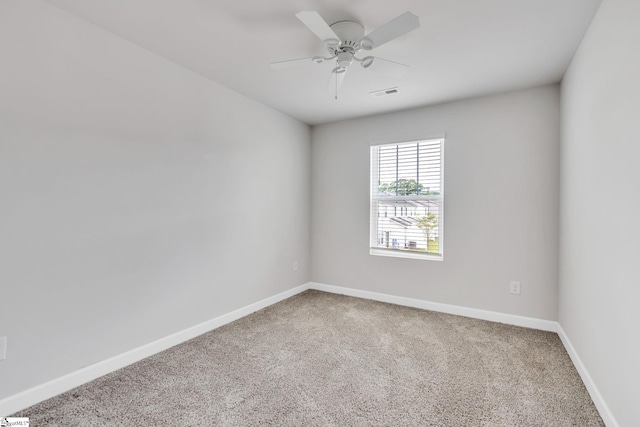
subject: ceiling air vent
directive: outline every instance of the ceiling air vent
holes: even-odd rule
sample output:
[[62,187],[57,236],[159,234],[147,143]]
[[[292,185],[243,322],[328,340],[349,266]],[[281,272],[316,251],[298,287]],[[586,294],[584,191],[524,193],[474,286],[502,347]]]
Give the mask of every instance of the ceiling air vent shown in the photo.
[[392,87],[394,88],[390,88],[377,91],[370,92],[370,95],[374,97],[379,97],[386,96],[398,93],[400,88],[396,87]]

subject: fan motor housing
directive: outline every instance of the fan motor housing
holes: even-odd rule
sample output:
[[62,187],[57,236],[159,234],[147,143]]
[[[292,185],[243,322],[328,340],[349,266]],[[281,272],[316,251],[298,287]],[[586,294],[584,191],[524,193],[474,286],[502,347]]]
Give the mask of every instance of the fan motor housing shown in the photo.
[[336,55],[342,52],[350,51],[352,53],[360,49],[360,41],[364,36],[364,27],[359,23],[352,21],[339,21],[329,26],[341,40],[341,44],[338,46],[328,46],[328,49],[331,55]]

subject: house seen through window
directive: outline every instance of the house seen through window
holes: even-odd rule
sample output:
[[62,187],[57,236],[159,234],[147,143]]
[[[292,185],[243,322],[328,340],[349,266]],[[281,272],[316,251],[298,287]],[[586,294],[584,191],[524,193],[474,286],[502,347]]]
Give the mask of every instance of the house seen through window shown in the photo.
[[380,255],[441,260],[443,252],[443,171],[442,164],[444,138],[371,146],[371,186],[370,253],[374,255]]

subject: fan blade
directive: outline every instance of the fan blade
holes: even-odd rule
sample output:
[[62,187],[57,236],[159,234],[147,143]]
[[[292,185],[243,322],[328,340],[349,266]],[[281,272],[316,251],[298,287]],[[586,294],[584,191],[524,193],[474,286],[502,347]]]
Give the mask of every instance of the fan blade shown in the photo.
[[419,18],[410,12],[406,12],[366,35],[361,41],[361,45],[363,49],[368,50],[378,47],[394,39],[410,32],[420,27]]
[[388,60],[382,58],[376,57],[373,62],[370,68],[371,69],[377,72],[388,75],[394,77],[402,77],[411,66],[404,64]]
[[288,68],[294,66],[300,65],[306,63],[312,63],[312,61],[313,57],[307,57],[305,58],[304,58],[289,60],[274,62],[270,64],[271,68],[276,69],[281,69]]
[[347,70],[338,73],[334,70],[331,74],[326,86],[326,91],[330,92],[335,91],[340,88],[344,80]]
[[325,43],[338,45],[340,43],[340,39],[321,16],[315,11],[302,11],[296,14],[296,17],[306,25],[313,33]]

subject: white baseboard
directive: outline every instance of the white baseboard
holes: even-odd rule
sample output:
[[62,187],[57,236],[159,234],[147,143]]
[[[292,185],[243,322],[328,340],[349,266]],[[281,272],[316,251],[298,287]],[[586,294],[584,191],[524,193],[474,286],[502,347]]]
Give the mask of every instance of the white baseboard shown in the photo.
[[496,312],[473,308],[452,305],[405,297],[394,296],[392,295],[336,286],[311,282],[308,288],[329,292],[400,305],[467,317],[519,326],[553,332],[557,331],[557,322],[553,321]]
[[308,284],[304,284],[231,312],[173,334],[103,361],[91,365],[61,377],[0,400],[0,417],[4,417],[79,386],[109,373],[117,370],[210,331],[295,295],[308,289]]
[[597,387],[580,358],[561,325],[559,323],[557,332],[565,348],[578,372],[603,420],[608,427],[619,427],[619,425],[599,391]]
[[308,284],[308,288],[317,290],[406,306],[468,317],[553,332],[557,333],[577,370],[603,420],[608,427],[620,427],[585,367],[561,326],[558,322],[496,312],[466,307],[445,304],[398,296],[312,282]]
[[309,289],[322,291],[417,308],[525,327],[559,333],[558,334],[592,398],[607,427],[619,427],[619,426],[564,331],[558,322],[434,302],[318,283],[307,283],[176,333],[56,379],[0,400],[0,416],[9,415],[119,369],[236,320]]

